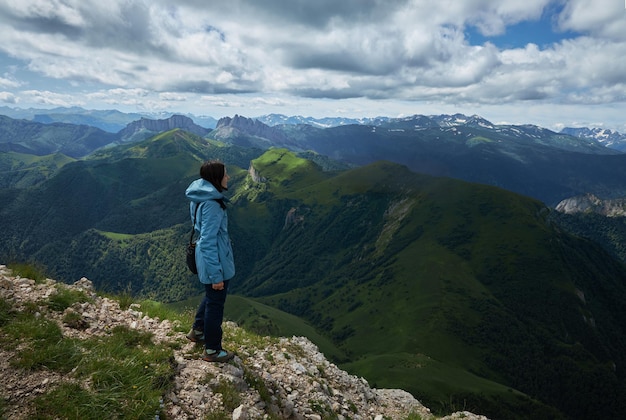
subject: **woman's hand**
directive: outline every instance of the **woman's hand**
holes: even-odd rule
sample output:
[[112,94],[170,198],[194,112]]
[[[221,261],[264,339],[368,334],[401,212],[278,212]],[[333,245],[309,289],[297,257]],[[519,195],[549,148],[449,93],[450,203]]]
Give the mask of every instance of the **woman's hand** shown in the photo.
[[224,288],[224,283],[223,281],[219,283],[216,283],[212,284],[212,288],[215,290],[223,290]]

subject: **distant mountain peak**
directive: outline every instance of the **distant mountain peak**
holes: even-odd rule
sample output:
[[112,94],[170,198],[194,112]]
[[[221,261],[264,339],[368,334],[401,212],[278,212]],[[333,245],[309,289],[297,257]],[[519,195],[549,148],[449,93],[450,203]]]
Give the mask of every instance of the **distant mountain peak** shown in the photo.
[[234,117],[224,117],[218,120],[215,130],[210,132],[211,137],[220,140],[228,139],[234,144],[246,147],[256,147],[267,148],[277,142],[282,143],[289,142],[289,140],[282,131],[274,127],[267,125],[259,120],[245,117],[236,114]]
[[145,139],[159,133],[178,128],[203,137],[211,131],[198,125],[189,117],[181,115],[174,115],[168,118],[155,120],[144,117],[127,125],[125,129],[121,130],[119,134],[122,142],[136,141]]
[[566,134],[583,139],[595,140],[606,147],[626,152],[626,135],[609,129],[597,127],[593,128],[584,127],[578,128],[567,127],[561,130],[561,133]]

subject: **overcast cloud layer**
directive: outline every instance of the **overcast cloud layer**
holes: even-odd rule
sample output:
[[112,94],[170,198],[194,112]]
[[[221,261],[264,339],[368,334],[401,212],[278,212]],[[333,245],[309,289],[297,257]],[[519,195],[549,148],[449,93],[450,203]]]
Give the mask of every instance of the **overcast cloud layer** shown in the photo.
[[[185,112],[215,116],[240,114],[251,117],[274,112],[310,116],[389,116],[448,113],[479,114],[495,122],[532,123],[555,129],[562,126],[601,125],[626,133],[626,12],[624,0],[460,0],[179,0],[175,2],[160,0],[0,0],[0,105],[23,107],[80,106],[85,108]],[[547,21],[554,38],[544,43],[526,41],[521,27]]]

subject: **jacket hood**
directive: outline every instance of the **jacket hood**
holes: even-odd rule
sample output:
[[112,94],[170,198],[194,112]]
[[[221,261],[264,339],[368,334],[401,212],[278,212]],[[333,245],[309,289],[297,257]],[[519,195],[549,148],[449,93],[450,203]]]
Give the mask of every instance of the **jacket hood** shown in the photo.
[[225,196],[220,192],[209,182],[201,178],[194,181],[189,185],[185,192],[186,196],[190,201],[198,203],[210,200],[221,199]]

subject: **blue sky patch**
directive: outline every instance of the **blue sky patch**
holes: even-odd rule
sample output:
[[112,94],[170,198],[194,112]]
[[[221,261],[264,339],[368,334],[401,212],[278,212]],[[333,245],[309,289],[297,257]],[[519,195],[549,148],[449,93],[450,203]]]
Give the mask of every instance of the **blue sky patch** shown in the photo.
[[466,37],[471,45],[482,45],[486,42],[490,42],[500,49],[522,48],[531,43],[536,44],[542,49],[566,39],[572,39],[581,35],[575,32],[558,30],[557,25],[553,21],[557,15],[553,12],[549,13],[545,12],[540,20],[527,21],[523,21],[511,26],[506,27],[505,33],[495,36],[484,36],[478,31],[476,27],[470,26],[466,31]]

